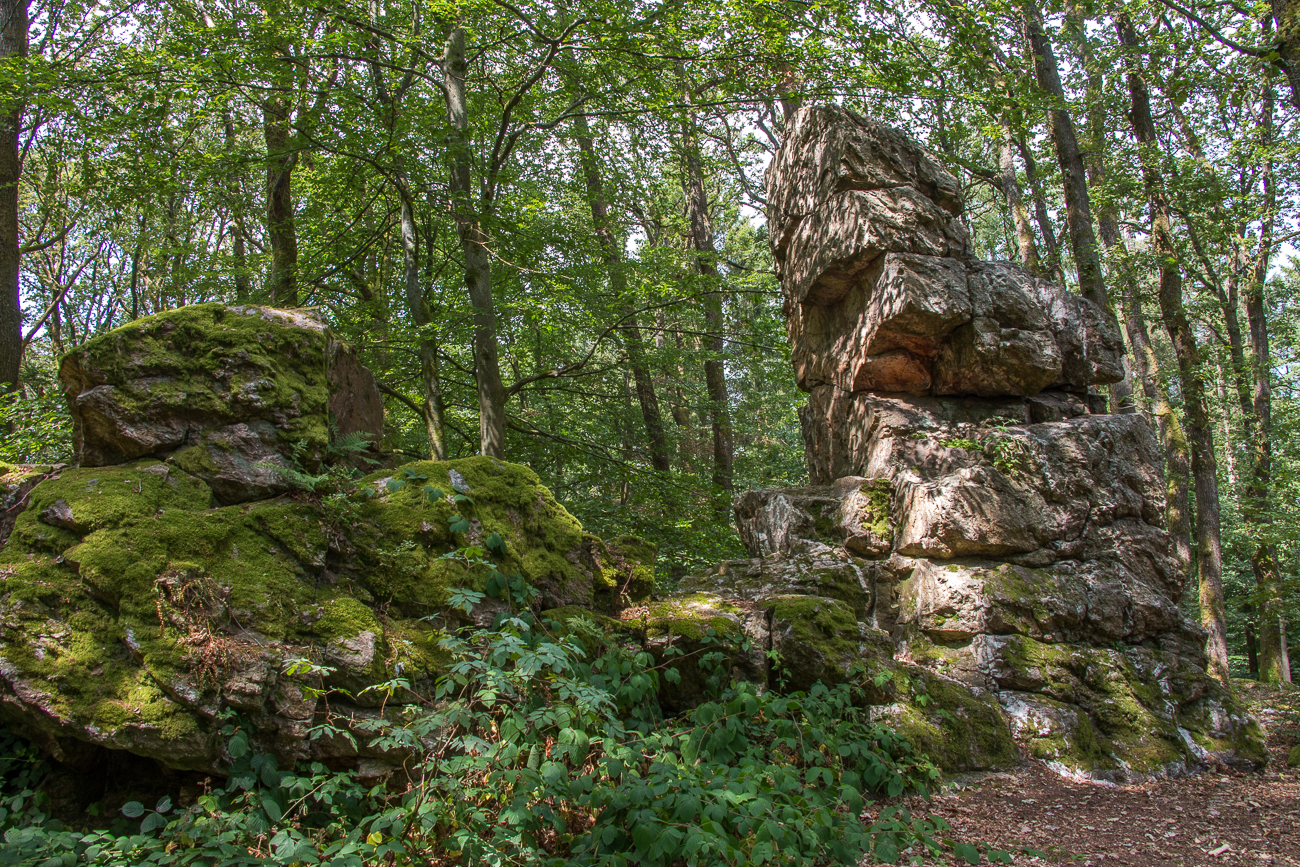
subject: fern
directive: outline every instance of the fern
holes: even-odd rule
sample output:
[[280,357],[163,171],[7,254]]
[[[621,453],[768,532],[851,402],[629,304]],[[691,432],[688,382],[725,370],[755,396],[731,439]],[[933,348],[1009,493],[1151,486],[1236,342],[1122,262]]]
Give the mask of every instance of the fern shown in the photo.
[[[329,445],[326,452],[327,459],[345,459],[360,456],[371,448],[372,438],[370,434],[360,431],[344,434],[339,433],[337,427],[331,425],[331,436]],[[373,459],[362,457],[373,464]]]

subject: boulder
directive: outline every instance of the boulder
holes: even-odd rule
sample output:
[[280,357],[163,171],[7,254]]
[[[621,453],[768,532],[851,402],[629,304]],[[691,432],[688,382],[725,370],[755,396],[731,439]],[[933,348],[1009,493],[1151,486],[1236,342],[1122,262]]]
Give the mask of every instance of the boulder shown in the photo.
[[60,378],[74,422],[74,444],[80,466],[107,466],[147,457],[165,457],[209,484],[221,504],[233,504],[285,492],[285,470],[316,471],[330,444],[332,435],[365,434],[376,446],[382,436],[382,404],[374,377],[359,363],[353,350],[335,339],[314,311],[210,303],[185,307],[135,321],[92,340],[65,356],[60,365]]
[[[116,466],[67,468],[52,472],[33,488],[0,557],[0,719],[61,757],[85,742],[156,759],[173,768],[222,773],[222,711],[236,709],[285,768],[301,757],[390,768],[401,759],[339,738],[308,738],[325,707],[358,723],[381,712],[398,717],[430,694],[445,657],[437,645],[445,627],[462,622],[447,600],[455,587],[484,590],[488,568],[441,557],[450,550],[500,535],[503,544],[489,555],[503,574],[521,574],[539,590],[541,606],[578,605],[609,613],[650,594],[655,550],[632,538],[606,543],[587,534],[526,468],[480,457],[446,463],[420,462],[363,477],[353,492],[324,499],[279,497],[233,506],[221,506],[211,485],[173,463],[147,458]],[[397,677],[411,685],[391,696],[362,690]],[[326,667],[315,675],[293,675],[289,666],[300,658]],[[452,533],[451,516],[462,515],[468,527]],[[491,619],[490,604],[479,615]]]

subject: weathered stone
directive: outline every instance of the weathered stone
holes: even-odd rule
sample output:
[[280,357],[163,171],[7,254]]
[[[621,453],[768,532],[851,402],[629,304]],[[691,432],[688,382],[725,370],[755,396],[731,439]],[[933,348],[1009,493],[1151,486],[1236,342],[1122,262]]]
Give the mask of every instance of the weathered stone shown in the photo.
[[626,609],[619,615],[623,624],[644,634],[645,648],[660,666],[676,668],[678,682],[660,693],[660,704],[670,713],[683,711],[717,696],[735,678],[761,683],[766,681],[767,662],[765,652],[769,644],[767,616],[763,609],[751,602],[704,592],[677,594],[669,599]]
[[352,349],[334,340],[314,311],[206,304],[182,308],[135,321],[84,344],[63,359],[59,373],[74,421],[74,443],[81,466],[106,466],[148,456],[173,454],[185,469],[211,483],[219,501],[228,504],[272,496],[288,489],[278,468],[317,469],[335,428],[340,434],[365,433],[376,445],[382,435],[382,406],[374,378],[359,365]]
[[768,171],[769,226],[786,305],[796,378],[805,390],[831,384],[843,390],[948,395],[1027,396],[1053,385],[1079,391],[1122,378],[1122,344],[1114,318],[1088,301],[1009,263],[976,261],[969,255],[964,227],[954,218],[962,209],[956,180],[899,132],[840,108],[829,106],[801,110],[791,122],[787,137]]
[[[1097,387],[1123,378],[1123,348],[1113,315],[1016,265],[971,258],[952,217],[961,211],[941,169],[894,131],[833,106],[798,111],[768,174],[769,225],[785,298],[796,378],[810,399],[800,414],[812,487],[747,493],[737,501],[736,521],[770,600],[773,573],[798,588],[805,627],[772,628],[806,677],[842,677],[837,662],[870,629],[887,629],[898,646],[885,667],[891,677],[929,669],[946,685],[943,707],[1004,714],[1027,753],[1070,775],[1112,780],[1180,772],[1214,762],[1254,766],[1263,756],[1257,728],[1205,673],[1201,629],[1183,618],[1178,605],[1184,582],[1163,526],[1162,454],[1146,420],[1137,415],[1108,416]],[[854,555],[870,607],[832,629],[836,607],[818,607],[820,594],[791,573],[826,562],[834,546]],[[923,740],[932,732],[911,707],[877,694],[883,714]],[[928,738],[951,764],[952,737]]]
[[[172,767],[219,773],[223,767],[220,711],[227,706],[239,710],[261,742],[286,767],[299,758],[401,763],[343,739],[311,740],[308,736],[321,702],[308,688],[326,691],[331,710],[363,719],[427,699],[445,662],[431,614],[451,623],[463,622],[447,601],[453,587],[483,590],[488,572],[441,556],[456,546],[500,535],[505,547],[490,555],[504,574],[522,574],[540,591],[543,604],[569,600],[597,610],[613,610],[648,595],[653,585],[654,549],[628,537],[608,544],[587,535],[527,469],[481,457],[448,463],[421,462],[370,475],[346,498],[323,503],[283,498],[219,507],[212,486],[172,462],[147,458],[121,466],[48,469],[30,493],[0,554],[0,719],[54,750],[76,741],[153,757]],[[334,669],[325,677],[286,673],[291,659],[314,659]],[[431,499],[425,487],[451,492],[454,483],[473,491],[473,504]],[[412,688],[387,696],[364,688],[401,676]],[[455,511],[471,522],[465,534],[452,534],[448,519]]]

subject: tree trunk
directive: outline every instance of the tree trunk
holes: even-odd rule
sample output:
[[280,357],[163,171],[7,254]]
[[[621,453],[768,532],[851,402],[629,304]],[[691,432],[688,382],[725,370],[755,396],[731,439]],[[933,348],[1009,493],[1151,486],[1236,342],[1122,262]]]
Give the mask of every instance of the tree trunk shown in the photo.
[[297,246],[291,180],[297,156],[291,149],[289,131],[290,105],[287,93],[289,85],[283,78],[276,86],[277,90],[263,102],[263,125],[266,150],[266,186],[267,232],[271,248],[270,274],[267,281],[270,304],[282,307],[298,307]]
[[[1222,577],[1222,557],[1220,533],[1220,507],[1213,430],[1209,411],[1203,360],[1182,300],[1182,277],[1173,240],[1169,206],[1153,151],[1157,146],[1146,85],[1133,56],[1128,57],[1131,106],[1130,119],[1141,155],[1144,183],[1149,200],[1153,246],[1159,266],[1159,303],[1177,360],[1186,416],[1197,511],[1197,558],[1202,626],[1207,630],[1206,652],[1209,674],[1230,690]],[[1136,33],[1127,17],[1122,15],[1115,22],[1122,43],[1133,52],[1138,48]]]
[[1037,276],[1045,276],[1017,177],[1014,156],[1014,145],[1010,131],[1004,124],[1003,137],[999,145],[999,165],[1003,190],[1013,216],[1021,262],[1026,269]]
[[668,473],[671,468],[669,451],[661,412],[651,372],[645,358],[644,340],[627,290],[627,280],[619,244],[611,229],[604,189],[586,117],[580,114],[575,121],[576,137],[580,149],[588,201],[595,230],[609,276],[611,292],[625,323],[622,333],[646,432],[652,466],[658,471]]
[[227,180],[232,238],[235,293],[236,301],[247,302],[251,297],[250,275],[247,266],[247,257],[244,224],[239,212],[243,197],[235,153],[235,131],[231,114],[227,106],[224,116],[224,132],[227,157],[231,162],[230,172]]
[[1173,538],[1175,557],[1182,574],[1189,574],[1191,566],[1189,479],[1189,452],[1186,437],[1179,419],[1168,399],[1168,393],[1159,368],[1159,361],[1151,342],[1135,291],[1126,298],[1126,329],[1133,352],[1134,371],[1154,416],[1164,449],[1166,481],[1166,528]]
[[[697,268],[710,290],[703,296],[707,336],[705,340],[706,358],[704,369],[713,439],[713,482],[722,491],[731,494],[733,490],[733,436],[725,374],[722,358],[725,346],[721,280],[716,263],[716,252],[697,140],[691,127],[695,122],[691,118],[683,129],[686,162],[685,193],[693,247],[697,254]],[[718,504],[720,513],[730,514],[730,497],[726,502]]]
[[436,341],[432,335],[433,322],[419,277],[419,248],[410,192],[403,181],[401,192],[401,207],[400,226],[403,255],[404,295],[412,319],[419,328],[418,355],[420,360],[423,403],[422,410],[429,439],[429,451],[431,460],[440,461],[447,459],[444,426],[444,413]]
[[1274,93],[1270,82],[1266,82],[1262,111],[1261,131],[1264,145],[1261,172],[1264,196],[1264,209],[1257,252],[1245,295],[1250,347],[1250,366],[1253,370],[1254,388],[1251,401],[1254,425],[1252,473],[1245,497],[1250,507],[1244,513],[1256,539],[1251,559],[1259,597],[1259,678],[1268,683],[1291,682],[1290,666],[1280,610],[1281,576],[1272,539],[1273,512],[1271,499],[1272,473],[1271,355],[1264,293],[1273,242],[1276,191],[1272,161]]
[[444,81],[449,118],[452,126],[448,151],[450,192],[453,200],[453,211],[465,267],[467,289],[474,314],[474,358],[480,417],[480,452],[488,457],[505,458],[505,392],[500,375],[490,260],[483,221],[488,216],[476,210],[472,189],[472,174],[465,80],[468,68],[465,53],[465,30],[458,27],[453,30],[447,44]]
[[[20,94],[7,100],[0,110],[0,393],[18,390],[23,350],[22,313],[19,286],[20,267],[18,201],[22,163],[19,141],[25,102]],[[28,0],[0,0],[0,63],[20,59],[11,69],[22,68],[21,61],[28,54]]]
[[1046,197],[1037,173],[1036,161],[1031,150],[1022,138],[1017,137],[1015,143],[1025,165],[1026,179],[1033,199],[1035,220],[1043,237],[1047,258],[1043,268],[1048,277],[1063,286],[1065,282],[1060,261],[1060,253],[1058,239],[1054,232],[1051,218],[1047,208]]
[[1049,111],[1049,128],[1061,171],[1068,229],[1077,271],[1081,294],[1105,310],[1113,312],[1107,293],[1094,228],[1085,169],[1074,125],[1065,106],[1066,99],[1053,48],[1044,27],[1042,14],[1035,0],[1023,0],[1025,36],[1033,56],[1036,80],[1054,104]]
[[[1115,207],[1105,195],[1107,172],[1104,156],[1108,149],[1105,107],[1105,87],[1086,27],[1087,22],[1086,7],[1072,2],[1068,8],[1067,19],[1086,77],[1087,130],[1086,148],[1081,154],[1086,173],[1086,186],[1091,192],[1102,191],[1103,195],[1096,210],[1097,228],[1101,241],[1110,258],[1108,274],[1113,284],[1119,284],[1119,296],[1127,295],[1127,284],[1134,276],[1127,271],[1125,250]],[[1109,386],[1112,412],[1127,413],[1135,410],[1131,367],[1127,362],[1124,366],[1124,379]]]
[[1254,612],[1248,608],[1243,612],[1247,615],[1247,620],[1244,626],[1244,640],[1247,652],[1248,668],[1248,674],[1257,679],[1259,675],[1259,665],[1256,636],[1250,617]]

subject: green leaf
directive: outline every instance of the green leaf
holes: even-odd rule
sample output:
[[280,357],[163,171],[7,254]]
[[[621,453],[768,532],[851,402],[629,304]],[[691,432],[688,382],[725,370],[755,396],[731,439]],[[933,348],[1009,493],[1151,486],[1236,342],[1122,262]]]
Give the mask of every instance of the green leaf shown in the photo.
[[958,843],[953,846],[953,851],[954,855],[963,859],[969,864],[977,866],[980,862],[980,853],[974,846],[968,843]]
[[124,816],[132,819],[141,817],[144,813],[145,809],[142,803],[138,801],[129,801],[122,806],[121,811]]
[[283,815],[283,811],[280,805],[272,798],[266,797],[262,799],[261,806],[271,823],[278,823],[281,819]]
[[896,862],[899,855],[899,850],[891,835],[882,835],[877,840],[874,849],[874,854],[876,859],[884,863],[892,864]]
[[240,729],[231,739],[227,746],[227,751],[233,759],[237,759],[241,758],[248,752],[249,744],[248,735]]

